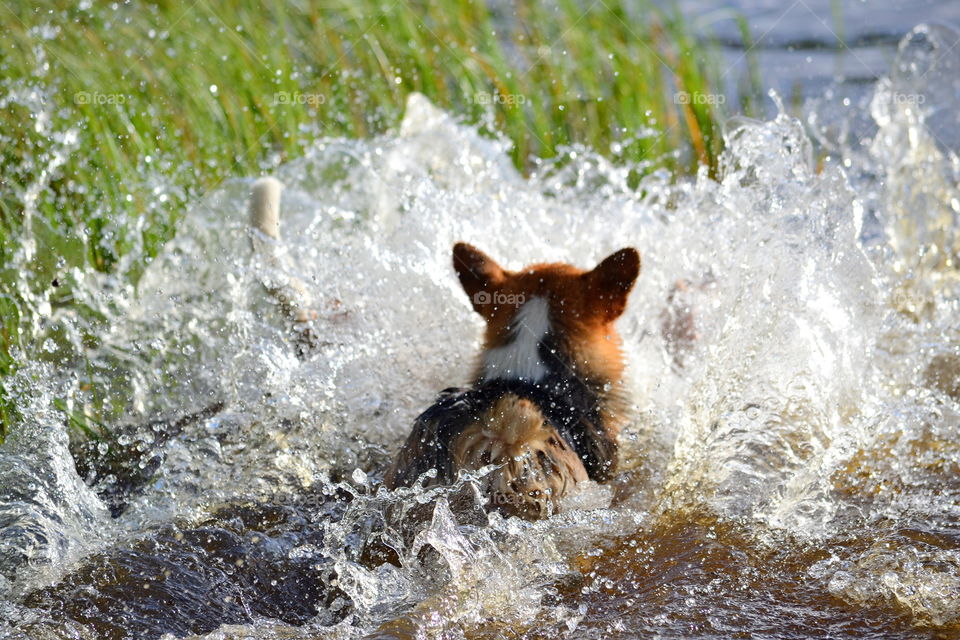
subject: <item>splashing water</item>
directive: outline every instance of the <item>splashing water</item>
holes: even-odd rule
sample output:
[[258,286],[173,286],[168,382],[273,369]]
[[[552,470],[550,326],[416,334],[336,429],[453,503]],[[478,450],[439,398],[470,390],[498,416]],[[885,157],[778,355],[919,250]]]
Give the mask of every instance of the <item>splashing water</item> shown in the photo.
[[[958,93],[960,58],[956,32],[922,24],[905,37],[890,75],[878,84],[871,102],[843,116],[870,124],[867,137],[849,138],[857,127],[825,121],[825,103],[811,102],[807,127],[782,112],[770,122],[735,121],[728,128],[720,180],[651,175],[635,190],[627,187],[628,168],[614,167],[589,150],[575,148],[523,179],[509,164],[505,142],[489,139],[414,95],[397,133],[367,141],[329,140],[276,174],[285,184],[281,241],[271,241],[279,262],[252,251],[244,210],[249,181],[228,183],[193,207],[173,240],[131,292],[100,308],[110,319],[95,349],[74,340],[77,371],[26,364],[7,384],[25,419],[0,452],[1,617],[8,637],[159,637],[163,632],[212,638],[369,637],[690,637],[852,635],[933,636],[960,633],[960,334],[957,329]],[[449,266],[451,245],[471,241],[513,269],[535,261],[566,261],[586,267],[621,246],[636,246],[644,256],[641,277],[621,326],[637,418],[623,436],[623,460],[608,509],[593,501],[536,524],[488,515],[477,508],[475,476],[452,488],[383,490],[377,478],[414,418],[439,389],[466,381],[481,329]],[[129,452],[122,465],[101,469],[110,451],[74,466],[54,397],[79,410],[95,400],[78,382],[82,373],[129,416],[111,446]],[[294,277],[307,286],[316,314],[306,348],[262,284]],[[225,408],[188,420],[147,420],[144,416],[181,416],[216,401]],[[112,293],[89,277],[84,303]],[[817,160],[807,130],[829,155]]]

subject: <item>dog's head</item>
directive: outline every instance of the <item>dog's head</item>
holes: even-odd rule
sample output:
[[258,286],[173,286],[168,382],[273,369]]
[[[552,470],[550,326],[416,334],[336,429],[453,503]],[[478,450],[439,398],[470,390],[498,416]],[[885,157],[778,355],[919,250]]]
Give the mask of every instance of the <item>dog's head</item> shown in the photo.
[[474,309],[486,320],[484,352],[479,378],[488,380],[499,378],[524,379],[535,382],[547,373],[542,348],[560,348],[565,361],[580,374],[596,380],[615,381],[622,375],[623,358],[614,322],[625,310],[629,294],[639,274],[641,257],[634,248],[624,248],[612,254],[591,270],[582,270],[565,263],[536,264],[517,271],[505,270],[486,254],[467,243],[457,243],[453,249],[453,265]]

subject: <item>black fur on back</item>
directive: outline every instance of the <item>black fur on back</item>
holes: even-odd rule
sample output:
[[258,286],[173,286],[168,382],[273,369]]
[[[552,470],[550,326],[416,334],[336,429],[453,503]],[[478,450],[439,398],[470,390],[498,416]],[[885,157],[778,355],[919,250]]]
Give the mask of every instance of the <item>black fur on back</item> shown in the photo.
[[396,486],[409,486],[423,473],[432,468],[438,471],[438,481],[446,483],[456,480],[451,447],[453,440],[500,398],[507,394],[513,394],[532,402],[577,454],[591,479],[597,481],[607,481],[613,474],[616,461],[617,442],[604,424],[602,410],[610,394],[601,386],[588,383],[577,374],[565,354],[566,350],[551,333],[539,343],[540,356],[549,373],[538,382],[519,379],[496,379],[478,382],[472,387],[460,388],[454,387],[443,390],[432,405],[415,420],[414,427],[401,453],[410,463],[392,468],[387,477],[389,484]]

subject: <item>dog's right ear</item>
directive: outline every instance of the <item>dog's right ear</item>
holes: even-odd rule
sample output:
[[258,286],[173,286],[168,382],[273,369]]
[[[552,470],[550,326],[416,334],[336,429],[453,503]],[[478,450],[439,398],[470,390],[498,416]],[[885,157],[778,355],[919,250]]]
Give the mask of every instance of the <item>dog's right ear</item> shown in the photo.
[[624,312],[627,302],[627,298],[639,274],[641,261],[639,253],[636,249],[628,247],[620,250],[609,256],[591,271],[584,274],[588,291],[593,301],[594,308],[609,321],[614,320]]
[[505,281],[506,275],[503,269],[490,257],[478,249],[469,244],[461,242],[454,245],[453,250],[453,265],[463,288],[469,297],[474,309],[482,315],[488,316],[492,308],[491,301],[492,293]]

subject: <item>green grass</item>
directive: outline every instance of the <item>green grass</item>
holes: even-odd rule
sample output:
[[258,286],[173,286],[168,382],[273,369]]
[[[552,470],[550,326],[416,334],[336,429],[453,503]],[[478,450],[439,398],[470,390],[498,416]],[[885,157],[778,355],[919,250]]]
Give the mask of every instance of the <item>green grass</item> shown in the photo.
[[[719,59],[693,37],[679,14],[624,0],[558,0],[554,2],[505,2],[336,0],[277,2],[187,0],[121,3],[29,2],[0,3],[4,32],[0,39],[0,328],[0,377],[11,374],[20,359],[43,359],[81,369],[82,357],[38,348],[59,330],[45,322],[44,300],[56,307],[73,305],[73,268],[113,274],[122,282],[135,283],[146,262],[171,238],[185,202],[232,176],[253,175],[300,154],[319,137],[366,137],[398,124],[406,96],[416,90],[470,122],[485,122],[514,141],[513,160],[523,170],[533,158],[554,156],[562,146],[581,142],[623,163],[639,163],[640,173],[664,166],[684,173],[704,164],[714,169],[721,144],[714,105],[676,100],[677,91],[713,95],[719,74],[710,61]],[[103,320],[94,309],[80,307],[85,343],[93,345]],[[16,419],[13,402],[0,391],[0,438]],[[20,255],[27,238],[37,242],[33,259]],[[652,127],[660,136],[639,135]]]

